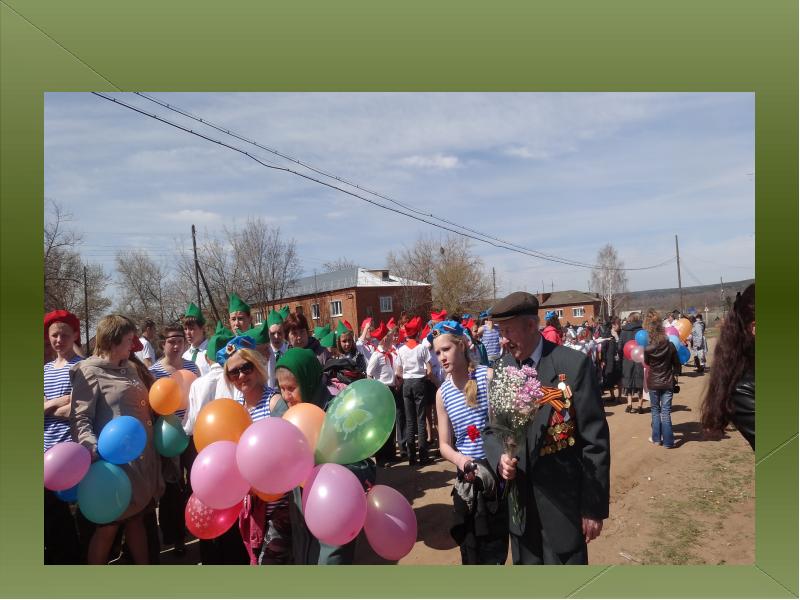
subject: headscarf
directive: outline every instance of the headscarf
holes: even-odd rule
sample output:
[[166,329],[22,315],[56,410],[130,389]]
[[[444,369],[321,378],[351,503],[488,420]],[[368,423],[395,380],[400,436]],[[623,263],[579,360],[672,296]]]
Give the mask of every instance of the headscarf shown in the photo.
[[296,348],[289,348],[276,363],[276,370],[282,367],[287,369],[293,374],[297,381],[300,388],[303,401],[309,403],[313,403],[316,397],[317,393],[322,381],[322,366],[312,350]]

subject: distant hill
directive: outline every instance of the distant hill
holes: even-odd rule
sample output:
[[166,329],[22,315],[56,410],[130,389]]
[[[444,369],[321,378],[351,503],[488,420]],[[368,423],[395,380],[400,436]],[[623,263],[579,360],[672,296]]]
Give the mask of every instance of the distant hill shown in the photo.
[[[707,305],[710,317],[722,312],[724,307],[733,302],[738,291],[743,291],[747,286],[755,281],[753,278],[734,282],[723,282],[722,287],[718,284],[686,287],[683,288],[684,305],[687,310],[694,308],[698,311],[703,311]],[[621,300],[619,311],[634,310],[643,310],[651,307],[663,312],[672,310],[681,307],[679,288],[668,288],[631,292],[627,293]]]

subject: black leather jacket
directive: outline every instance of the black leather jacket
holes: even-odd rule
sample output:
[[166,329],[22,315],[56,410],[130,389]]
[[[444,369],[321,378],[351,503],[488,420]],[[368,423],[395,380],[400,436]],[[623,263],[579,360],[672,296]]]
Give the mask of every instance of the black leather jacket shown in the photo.
[[754,373],[746,373],[737,383],[731,398],[733,409],[733,413],[731,420],[741,434],[749,443],[754,450],[755,443],[755,378]]
[[681,366],[677,351],[671,342],[666,340],[657,345],[648,345],[645,349],[645,363],[649,367],[648,372],[647,383],[648,389],[657,390],[673,390],[675,377],[681,372]]

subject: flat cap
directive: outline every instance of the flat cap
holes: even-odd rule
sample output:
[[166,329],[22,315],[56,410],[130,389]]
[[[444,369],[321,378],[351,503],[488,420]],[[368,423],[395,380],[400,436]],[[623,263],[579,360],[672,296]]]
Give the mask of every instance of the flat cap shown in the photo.
[[539,303],[535,296],[526,292],[513,292],[495,304],[489,311],[491,318],[495,321],[503,321],[521,315],[533,315],[538,316]]

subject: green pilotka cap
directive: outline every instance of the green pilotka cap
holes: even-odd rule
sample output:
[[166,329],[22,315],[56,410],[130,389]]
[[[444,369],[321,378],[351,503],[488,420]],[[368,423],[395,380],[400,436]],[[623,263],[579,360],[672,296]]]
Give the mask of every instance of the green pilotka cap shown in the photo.
[[249,315],[251,310],[249,305],[248,305],[235,293],[230,293],[229,300],[228,313],[243,312]]
[[215,331],[215,335],[222,335],[231,338],[235,335],[231,330],[224,326],[221,321],[217,321]]
[[267,320],[268,327],[275,325],[279,325],[283,323],[284,319],[281,313],[273,309],[269,312]]
[[329,334],[331,331],[329,324],[324,326],[318,326],[314,328],[313,333],[313,337],[321,341],[322,338]]
[[216,363],[216,356],[219,350],[225,347],[228,342],[232,339],[233,335],[219,334],[215,334],[209,339],[206,351],[206,355],[209,360]]
[[257,345],[262,345],[269,342],[269,323],[267,321],[246,331],[243,335],[248,336],[254,339]]
[[337,325],[336,332],[337,337],[339,337],[346,333],[353,333],[352,329],[346,321],[340,320]]
[[281,311],[278,311],[284,320],[287,318],[290,312],[290,309],[288,305],[286,305],[279,310]]
[[184,313],[184,318],[194,318],[197,322],[201,326],[205,324],[205,319],[200,309],[194,303],[190,303],[185,312]]
[[336,346],[336,332],[331,331],[325,335],[319,340],[322,347],[326,348],[330,348]]

